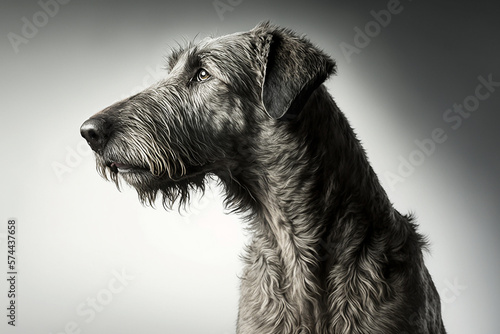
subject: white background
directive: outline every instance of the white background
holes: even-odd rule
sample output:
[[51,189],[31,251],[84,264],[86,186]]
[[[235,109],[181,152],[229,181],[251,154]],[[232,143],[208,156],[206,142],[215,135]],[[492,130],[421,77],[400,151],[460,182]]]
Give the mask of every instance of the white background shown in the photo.
[[[471,5],[402,1],[386,26],[375,23],[373,14],[388,8],[387,1],[344,2],[298,1],[228,1],[164,2],[160,1],[100,2],[75,0],[47,11],[36,1],[4,1],[0,6],[0,268],[6,273],[6,228],[9,217],[18,221],[17,328],[6,325],[7,281],[0,279],[0,333],[185,333],[234,334],[237,313],[239,258],[247,236],[237,216],[224,215],[218,188],[214,186],[203,199],[196,199],[185,214],[142,207],[132,189],[125,187],[121,193],[97,175],[93,156],[78,132],[81,123],[97,111],[149,85],[165,74],[161,68],[170,48],[189,40],[247,30],[267,19],[305,34],[338,62],[338,74],[326,84],[361,139],[374,167],[398,211],[416,213],[421,232],[428,236],[431,246],[426,261],[443,300],[443,316],[449,333],[498,333],[499,227],[500,170],[498,116],[500,90],[491,93],[455,130],[443,118],[448,109],[474,95],[480,76],[500,81],[499,62],[498,11],[479,1]],[[415,141],[428,139],[436,127],[444,130],[447,137],[400,182],[391,184],[386,173],[397,173],[402,160],[418,157]],[[348,58],[345,54],[345,44],[356,46],[356,29],[371,29],[372,38]],[[25,42],[16,46],[10,39],[24,34]],[[36,32],[24,27],[36,23]]]

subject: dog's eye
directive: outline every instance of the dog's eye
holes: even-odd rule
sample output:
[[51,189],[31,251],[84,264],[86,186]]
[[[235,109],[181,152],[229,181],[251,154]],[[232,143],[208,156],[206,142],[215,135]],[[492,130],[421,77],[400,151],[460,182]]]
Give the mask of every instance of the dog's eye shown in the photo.
[[211,76],[209,72],[202,68],[200,69],[199,69],[194,77],[194,81],[201,82],[208,80]]

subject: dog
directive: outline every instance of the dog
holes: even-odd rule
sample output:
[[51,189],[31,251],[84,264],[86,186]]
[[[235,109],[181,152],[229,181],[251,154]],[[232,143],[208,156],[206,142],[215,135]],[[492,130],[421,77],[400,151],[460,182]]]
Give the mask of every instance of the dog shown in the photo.
[[81,133],[95,152],[97,167],[101,175],[119,184],[121,179],[136,189],[142,202],[152,204],[159,198],[168,210],[175,204],[188,205],[190,190],[203,189],[207,178],[216,177],[224,188],[226,205],[233,211],[244,213],[253,236],[245,251],[237,326],[237,334],[398,333],[445,334],[440,308],[440,299],[422,257],[426,244],[411,216],[400,214],[391,204],[345,116],[338,108],[323,82],[335,73],[336,63],[307,39],[290,30],[264,22],[249,31],[204,40],[172,51],[168,61],[168,73],[164,79],[135,95],[116,103],[94,115],[81,126]]

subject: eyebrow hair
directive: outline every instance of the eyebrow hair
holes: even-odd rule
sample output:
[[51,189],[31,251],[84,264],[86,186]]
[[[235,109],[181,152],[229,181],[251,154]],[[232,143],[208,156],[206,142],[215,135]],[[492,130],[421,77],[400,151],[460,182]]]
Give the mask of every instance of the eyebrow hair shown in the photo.
[[191,41],[185,45],[171,50],[170,54],[166,58],[167,66],[166,66],[169,71],[170,71],[174,68],[180,59],[184,56],[186,56],[186,62],[185,67],[193,69],[201,66],[201,60],[210,54],[208,52],[204,52],[200,49],[198,45],[194,45]]

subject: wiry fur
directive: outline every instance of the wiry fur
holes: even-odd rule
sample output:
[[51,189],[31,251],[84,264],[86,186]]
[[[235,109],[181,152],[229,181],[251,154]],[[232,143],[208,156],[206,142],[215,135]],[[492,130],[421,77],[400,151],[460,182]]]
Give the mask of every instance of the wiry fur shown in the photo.
[[[165,206],[170,208],[174,202],[187,203],[191,189],[203,189],[205,178],[216,175],[225,189],[227,205],[236,211],[246,212],[253,237],[245,252],[237,330],[239,334],[266,333],[385,333],[446,333],[441,319],[439,297],[423,262],[424,239],[417,233],[412,217],[402,215],[392,207],[351,128],[322,83],[335,70],[333,61],[304,38],[298,36],[289,30],[262,24],[250,31],[207,40],[173,52],[168,62],[169,74],[164,80],[140,93],[103,110],[84,124],[82,132],[97,153],[97,165],[100,173],[118,183],[119,176],[136,188],[141,201],[152,204],[160,194]],[[211,78],[200,83],[192,80],[201,67],[211,74]]]

